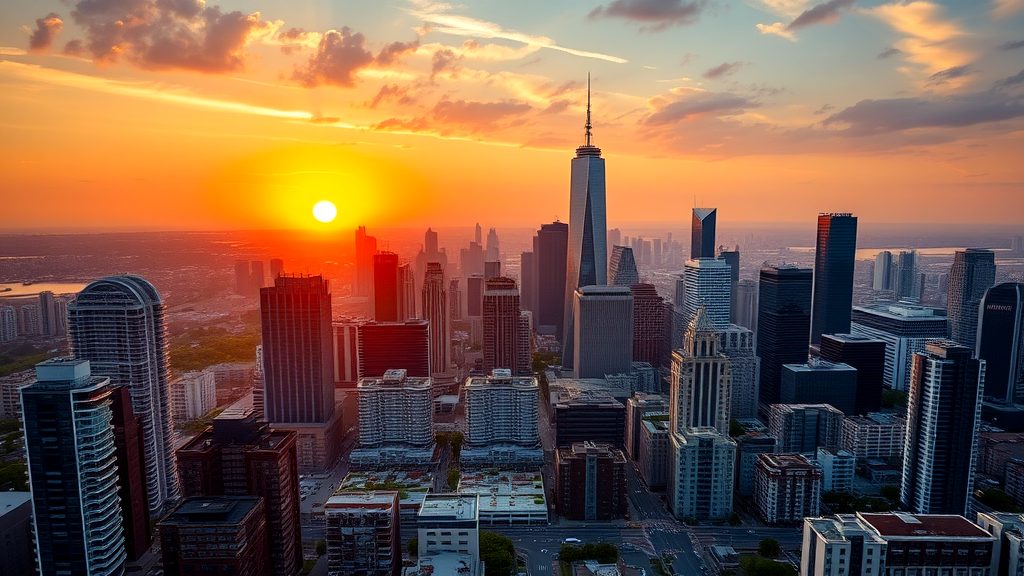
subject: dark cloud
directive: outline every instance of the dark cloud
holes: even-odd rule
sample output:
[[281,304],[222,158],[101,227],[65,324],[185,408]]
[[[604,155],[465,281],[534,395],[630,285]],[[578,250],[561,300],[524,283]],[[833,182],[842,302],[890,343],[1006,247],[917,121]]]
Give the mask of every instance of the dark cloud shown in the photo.
[[819,115],[824,114],[834,109],[834,106],[830,104],[824,104],[813,112],[815,115]]
[[415,100],[410,96],[410,87],[403,87],[396,84],[384,84],[380,89],[373,99],[368,105],[371,108],[376,108],[380,103],[393,101],[403,105],[411,104]]
[[848,8],[854,4],[855,0],[830,0],[806,10],[802,13],[787,26],[787,29],[791,31],[817,24],[822,23],[832,22],[838,19],[840,12]]
[[1017,41],[1009,41],[1004,43],[999,46],[999,49],[1006,51],[1015,50],[1024,47],[1024,40],[1019,40]]
[[366,47],[366,41],[362,33],[353,33],[347,26],[339,30],[330,30],[323,35],[315,52],[304,66],[295,68],[293,78],[309,88],[325,84],[346,87],[354,86],[356,73],[374,62],[374,56]]
[[533,109],[527,103],[511,100],[488,102],[442,99],[426,115],[410,119],[391,118],[377,124],[374,128],[379,130],[404,131],[428,131],[443,134],[469,134],[485,132],[493,132],[509,126],[521,123],[520,117]]
[[293,27],[278,33],[276,38],[281,44],[281,51],[285,54],[291,54],[303,49],[306,45],[305,43],[313,33],[308,32],[301,28]]
[[384,46],[379,53],[376,59],[377,63],[383,66],[389,65],[396,61],[402,56],[410,52],[414,52],[419,46],[419,39],[408,42],[392,42]]
[[732,74],[736,72],[746,64],[742,62],[724,62],[724,63],[709,69],[703,73],[703,77],[707,79],[718,79]]
[[78,39],[73,39],[66,43],[63,49],[63,53],[70,56],[82,56],[85,52],[85,48],[83,42]]
[[887,59],[891,57],[900,55],[903,53],[902,50],[893,47],[885,50],[879,53],[876,57],[878,59]]
[[756,103],[746,98],[737,95],[726,93],[692,92],[679,99],[664,105],[643,119],[643,123],[649,125],[663,125],[675,123],[692,117],[709,115],[718,116],[734,115],[743,112],[746,108],[757,107]]
[[439,74],[446,71],[454,73],[458,70],[457,62],[461,59],[453,50],[447,48],[434,52],[432,59],[431,76],[430,75],[431,82]]
[[965,65],[948,68],[935,73],[929,76],[927,84],[932,85],[939,85],[944,84],[951,80],[969,75],[971,71],[969,67]]
[[1024,68],[1021,71],[1014,75],[1004,79],[996,83],[997,86],[1012,86],[1018,84],[1024,83]]
[[32,51],[41,51],[48,50],[52,45],[54,40],[63,28],[63,22],[57,13],[50,13],[44,17],[35,20],[36,27],[32,32],[29,39],[29,49]]
[[831,116],[824,121],[825,125],[844,125],[843,134],[854,136],[865,136],[927,128],[955,128],[1007,120],[1024,116],[1024,97],[1010,97],[997,90],[987,90],[982,92],[971,93],[938,99],[906,98],[875,100],[864,100]]
[[591,11],[588,16],[592,19],[603,18],[619,18],[643,23],[643,30],[660,31],[672,26],[694,23],[707,4],[706,0],[614,0],[608,4],[600,6]]
[[242,69],[245,64],[245,47],[253,34],[270,30],[273,25],[260,19],[259,13],[246,14],[236,11],[224,13],[218,6],[207,6],[202,0],[78,0],[72,12],[72,18],[85,34],[84,43],[67,44],[65,51],[79,50],[99,62],[111,62],[123,59],[146,69],[184,69],[205,72],[226,72]]

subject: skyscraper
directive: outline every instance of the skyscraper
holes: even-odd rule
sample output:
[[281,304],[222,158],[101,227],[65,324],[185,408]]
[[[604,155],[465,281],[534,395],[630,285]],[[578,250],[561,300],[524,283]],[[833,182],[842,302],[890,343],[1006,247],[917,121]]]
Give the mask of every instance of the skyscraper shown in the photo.
[[765,266],[760,272],[758,304],[758,315],[757,354],[761,359],[759,394],[760,410],[765,413],[768,405],[779,402],[782,364],[803,362],[807,357],[807,339],[810,327],[812,280],[812,270],[789,265]]
[[693,208],[692,213],[691,242],[691,259],[706,258],[715,258],[716,212],[717,208]]
[[662,365],[665,348],[664,343],[665,324],[667,319],[663,300],[658,294],[654,286],[650,284],[635,284],[629,287],[633,297],[633,361],[647,362],[656,367]]
[[417,318],[416,304],[415,275],[410,264],[402,264],[398,269],[399,295],[399,320],[408,320]]
[[484,277],[486,281],[492,278],[499,277],[501,274],[501,262],[498,260],[489,260],[484,262]]
[[460,278],[451,278],[449,282],[448,299],[449,297],[449,308],[450,318],[453,322],[462,320],[462,291],[460,287]]
[[144,457],[141,420],[133,414],[130,390],[126,387],[122,386],[111,389],[112,424],[114,428],[118,478],[118,492],[120,500],[127,558],[130,563],[140,558],[151,547],[152,539],[149,510],[146,492]]
[[485,253],[485,261],[500,261],[500,245],[498,236],[495,228],[489,228],[486,240]]
[[373,257],[377,250],[377,243],[375,237],[367,235],[365,226],[359,226],[355,233],[355,269],[352,290],[353,295],[367,297],[371,295],[373,284]]
[[536,295],[537,285],[535,252],[521,252],[520,282],[521,302],[522,308],[536,314]]
[[576,156],[571,162],[569,239],[567,251],[566,282],[564,297],[563,366],[567,368],[573,368],[573,353],[575,349],[573,342],[575,336],[573,306],[576,292],[580,287],[606,284],[607,269],[607,246],[605,171],[605,164],[600,148],[592,144],[590,113],[589,78],[588,91],[587,118],[585,129],[585,143],[576,149]]
[[732,308],[735,314],[735,318],[734,323],[756,332],[758,327],[757,323],[758,317],[758,282],[754,280],[746,279],[738,281]]
[[737,246],[732,250],[728,250],[724,246],[720,246],[718,250],[718,258],[724,261],[730,267],[731,291],[731,301],[730,323],[738,324],[738,320],[740,313],[737,290],[738,292],[738,288],[740,267],[740,256],[739,247]]
[[752,330],[733,324],[723,330],[718,330],[720,341],[720,350],[729,358],[731,366],[731,419],[756,418],[758,412],[760,361],[755,352],[755,337]]
[[609,284],[614,285],[627,287],[639,283],[639,276],[632,248],[621,246],[613,246],[613,249],[609,266]]
[[900,499],[905,509],[917,514],[966,514],[969,508],[976,462],[976,439],[980,420],[981,404],[985,381],[985,362],[973,359],[971,350],[947,339],[927,342],[924,352],[914,354],[907,410],[907,423]]
[[994,285],[996,268],[993,251],[989,250],[971,248],[966,250],[956,252],[949,277],[947,299],[949,338],[972,350],[975,348],[980,304],[986,290]]
[[895,296],[897,300],[905,300],[913,302],[919,302],[921,295],[921,283],[918,264],[918,254],[915,249],[907,251],[901,251],[898,256],[897,265],[897,274],[895,284]]
[[397,368],[405,369],[410,377],[430,377],[430,343],[428,322],[424,320],[408,320],[404,322],[390,323],[367,322],[359,325],[357,331],[358,341],[356,345],[357,354],[358,378],[381,377],[388,369]]
[[402,557],[399,514],[399,492],[344,492],[331,496],[324,507],[328,564],[327,574],[337,576],[355,574],[366,576],[398,576],[402,568]]
[[1002,283],[987,290],[981,302],[976,358],[986,362],[984,395],[997,401],[1009,403],[1022,400],[1024,393],[1024,283]]
[[284,261],[279,258],[274,258],[269,261],[270,280],[273,281],[284,272]]
[[608,374],[629,373],[631,368],[633,343],[632,344],[633,299],[629,288],[618,286],[590,286],[581,286],[576,292],[573,305],[574,319],[573,377],[578,378],[602,378]]
[[562,343],[565,318],[565,296],[568,231],[569,227],[564,222],[556,222],[543,224],[537,233],[536,242],[537,288],[537,311],[535,322],[539,333],[552,334]]
[[487,279],[483,299],[483,352],[485,373],[489,373],[497,368],[518,371],[517,357],[519,316],[520,312],[520,299],[515,280],[503,277]]
[[818,344],[823,333],[849,333],[852,304],[853,284],[857,231],[857,218],[850,213],[823,213],[818,216],[817,238],[815,259],[810,340],[811,344]]
[[234,265],[235,275],[235,294],[242,295],[248,295],[251,293],[250,270],[250,262],[243,260],[237,260]]
[[856,369],[857,373],[856,396],[853,414],[862,415],[878,411],[881,405],[882,386],[884,378],[886,351],[886,343],[881,340],[849,334],[822,335],[820,350],[821,359],[832,363],[844,363]]
[[398,255],[391,252],[379,252],[373,256],[373,285],[374,319],[380,322],[399,321],[399,290]]
[[144,279],[136,276],[111,276],[92,282],[83,289],[69,308],[69,332],[75,358],[89,360],[93,375],[109,377],[114,386],[126,386],[130,389],[134,414],[141,419],[146,472],[147,498],[152,518],[159,516],[168,501],[178,497],[178,479],[174,469],[173,456],[165,306],[154,286]]
[[687,260],[683,272],[683,320],[687,325],[694,317],[698,309],[703,308],[710,322],[718,328],[725,328],[730,324],[731,308],[731,273],[729,265],[723,260],[710,257]]
[[259,260],[255,260],[251,262],[251,273],[250,280],[254,292],[258,292],[263,287],[265,282],[265,278],[263,261]]
[[118,477],[111,397],[111,378],[91,375],[89,360],[54,359],[36,365],[36,382],[21,389],[29,478],[32,494],[37,567],[41,575],[80,574],[111,576],[123,574],[126,560],[125,542],[118,492]]
[[852,313],[851,331],[853,335],[880,340],[886,343],[883,383],[886,387],[896,390],[908,390],[913,353],[923,351],[926,341],[944,338],[946,333],[946,319],[941,314],[942,310],[908,304],[898,304],[890,305],[880,304],[868,307],[855,307]]
[[891,251],[881,251],[876,255],[873,273],[873,281],[872,288],[876,291],[893,290],[894,286],[893,277],[893,256]]
[[422,292],[422,307],[424,318],[428,321],[429,327],[431,366],[432,375],[440,375],[447,374],[449,366],[450,346],[450,326],[444,270],[439,262],[428,262]]

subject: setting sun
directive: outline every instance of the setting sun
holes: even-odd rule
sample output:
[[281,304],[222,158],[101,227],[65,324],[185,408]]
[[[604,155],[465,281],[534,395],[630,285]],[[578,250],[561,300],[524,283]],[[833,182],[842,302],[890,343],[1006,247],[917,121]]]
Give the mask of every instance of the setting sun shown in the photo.
[[313,207],[313,215],[316,220],[323,223],[329,223],[333,221],[338,213],[336,207],[331,201],[323,200],[316,203]]

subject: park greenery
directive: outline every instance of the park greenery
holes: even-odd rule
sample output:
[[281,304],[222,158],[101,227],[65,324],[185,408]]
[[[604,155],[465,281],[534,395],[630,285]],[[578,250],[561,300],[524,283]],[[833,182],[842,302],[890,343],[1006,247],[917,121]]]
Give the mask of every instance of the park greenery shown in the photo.
[[449,468],[447,474],[447,482],[449,489],[453,491],[457,490],[459,483],[461,474],[459,468]]
[[444,431],[440,431],[435,434],[435,440],[439,449],[443,450],[446,447],[450,446],[452,451],[452,459],[457,462],[461,453],[461,448],[464,442],[464,433],[457,431],[450,432]]
[[559,560],[570,564],[577,561],[594,560],[602,564],[609,564],[614,563],[618,560],[619,552],[615,545],[608,543],[588,543],[581,546],[569,544],[562,544],[559,553]]
[[480,559],[485,565],[485,576],[512,576],[513,572],[516,567],[516,559],[514,545],[511,539],[501,534],[491,531],[481,530],[479,536],[479,543]]
[[15,345],[5,347],[0,353],[0,377],[9,375],[18,372],[32,368],[37,364],[56,355],[56,350],[49,350],[37,347],[28,343],[20,343]]
[[240,334],[235,334],[218,327],[208,327],[188,331],[172,338],[169,346],[171,366],[177,373],[194,370],[201,370],[216,364],[236,362],[253,362],[255,357],[255,348],[261,341],[259,330],[250,330]]
[[796,576],[796,569],[790,564],[759,556],[753,555],[747,555],[740,558],[740,564],[746,576]]

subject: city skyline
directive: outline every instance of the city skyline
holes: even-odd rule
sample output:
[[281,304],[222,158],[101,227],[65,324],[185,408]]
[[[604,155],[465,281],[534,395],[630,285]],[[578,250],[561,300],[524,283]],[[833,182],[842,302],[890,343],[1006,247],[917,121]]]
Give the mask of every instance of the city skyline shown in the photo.
[[[105,37],[103,30],[130,10],[114,2],[105,12],[87,3],[16,3],[8,7],[0,31],[0,103],[14,114],[4,122],[14,137],[4,144],[3,174],[18,220],[11,229],[107,229],[131,224],[142,229],[346,228],[399,222],[414,226],[463,224],[488,207],[490,195],[467,197],[466,191],[483,188],[522,198],[495,217],[495,225],[521,225],[569,215],[563,196],[565,155],[582,138],[587,70],[593,74],[594,144],[607,147],[616,166],[608,183],[608,211],[629,222],[664,222],[659,205],[678,202],[717,206],[735,222],[797,222],[824,210],[850,211],[876,222],[900,222],[912,210],[918,222],[1011,223],[1024,207],[1019,166],[1021,117],[1020,3],[994,1],[977,10],[928,2],[866,4],[752,0],[723,10],[702,2],[656,2],[649,12],[628,0],[516,10],[496,5],[453,6],[419,0],[351,11],[317,0],[290,9],[252,0],[230,0],[173,9],[145,0],[132,33]],[[177,201],[149,211],[115,199],[142,185],[154,199],[173,194]],[[326,198],[341,207],[334,225],[320,227],[309,215],[313,204]],[[61,201],[87,194],[97,201],[74,212],[47,210],[39,194]],[[61,170],[41,171],[51,153],[66,159]],[[174,51],[162,43],[166,27],[181,32]],[[460,171],[440,168],[451,156],[464,159]],[[650,202],[630,202],[638,189]],[[957,202],[967,193],[981,202]],[[53,138],[32,137],[40,128]]]

